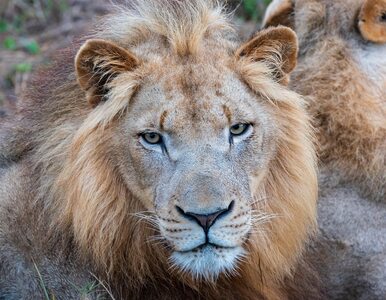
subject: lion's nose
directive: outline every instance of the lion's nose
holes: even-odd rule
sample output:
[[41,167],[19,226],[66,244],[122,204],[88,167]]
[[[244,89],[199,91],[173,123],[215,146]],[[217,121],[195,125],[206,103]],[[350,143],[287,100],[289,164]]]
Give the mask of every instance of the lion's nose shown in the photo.
[[192,212],[186,212],[181,208],[178,206],[176,206],[177,211],[184,217],[195,221],[203,228],[205,233],[207,233],[208,232],[210,227],[214,224],[217,219],[227,214],[232,210],[234,203],[234,201],[232,201],[227,208],[219,210],[213,213],[207,214],[199,214]]

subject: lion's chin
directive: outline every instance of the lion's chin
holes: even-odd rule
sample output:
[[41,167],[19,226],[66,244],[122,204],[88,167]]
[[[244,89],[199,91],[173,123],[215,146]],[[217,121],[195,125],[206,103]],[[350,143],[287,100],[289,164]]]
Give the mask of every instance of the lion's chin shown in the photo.
[[204,245],[204,246],[196,248],[190,251],[181,252],[177,251],[173,252],[170,259],[172,264],[183,272],[189,273],[191,275],[196,279],[203,280],[214,281],[223,273],[229,276],[237,273],[237,263],[247,254],[241,246],[229,248],[219,247],[212,245]]

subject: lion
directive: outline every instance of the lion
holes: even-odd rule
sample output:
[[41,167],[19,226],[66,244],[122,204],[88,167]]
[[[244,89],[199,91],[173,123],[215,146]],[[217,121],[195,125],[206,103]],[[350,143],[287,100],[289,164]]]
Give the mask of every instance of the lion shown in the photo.
[[380,201],[386,201],[386,100],[384,91],[386,87],[386,0],[352,0],[346,1],[312,0],[276,0],[268,7],[262,27],[278,25],[290,26],[298,35],[300,42],[299,63],[292,75],[291,88],[310,99],[309,110],[315,119],[315,126],[318,131],[319,153],[321,160],[326,167],[339,173],[342,181],[354,182],[365,197]]
[[273,1],[266,11],[264,26],[286,25],[294,29],[300,39],[299,62],[291,76],[290,87],[307,98],[308,108],[314,118],[319,140],[320,168],[318,211],[318,224],[320,231],[314,265],[318,264],[318,273],[327,288],[326,299],[384,299],[386,294],[386,211],[385,190],[386,120],[385,116],[386,58],[385,32],[386,24],[383,20],[386,9],[386,1],[358,1],[297,0],[293,1]]
[[152,0],[139,1],[108,16],[82,44],[61,52],[54,67],[42,71],[19,106],[18,113],[6,120],[0,134],[1,171],[0,208],[0,299],[38,299],[44,296],[59,299],[98,299],[103,296],[125,299],[316,299],[321,295],[317,276],[307,255],[316,227],[317,173],[313,129],[302,98],[287,88],[289,74],[295,67],[298,48],[295,32],[288,28],[280,27],[260,31],[246,42],[241,43],[224,7],[215,1],[195,0],[189,2]]

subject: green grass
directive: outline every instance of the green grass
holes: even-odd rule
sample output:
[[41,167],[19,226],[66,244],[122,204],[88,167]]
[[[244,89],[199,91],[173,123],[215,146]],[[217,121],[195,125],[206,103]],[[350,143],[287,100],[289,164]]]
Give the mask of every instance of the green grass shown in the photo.
[[[79,295],[79,299],[87,299],[87,296],[98,290],[99,288],[106,289],[107,293],[110,295],[111,299],[114,299],[107,288],[97,279],[88,283],[82,287],[78,287],[76,284],[72,283],[70,284],[78,291]],[[33,261],[34,267],[39,279],[39,283],[41,288],[43,292],[44,300],[56,300],[56,299],[55,295],[51,292],[50,292],[45,283],[42,275],[34,260]]]
[[17,46],[17,44],[16,39],[11,36],[7,36],[4,40],[3,43],[3,47],[8,50],[15,50]]
[[23,73],[27,73],[31,71],[32,69],[32,64],[30,63],[20,63],[16,64],[14,68],[16,72]]
[[51,299],[48,292],[48,291],[46,287],[42,276],[35,262],[33,262],[35,269],[38,275],[40,284],[44,294],[44,299],[47,300],[55,300],[55,298],[53,295]]
[[35,40],[31,39],[33,40],[29,40],[25,43],[24,47],[27,51],[29,53],[35,55],[39,53],[40,51],[40,47],[38,43]]
[[2,20],[0,20],[0,33],[5,33],[7,31],[8,27],[8,25],[6,21]]
[[97,281],[93,281],[88,283],[84,286],[82,287],[77,286],[76,284],[72,283],[71,284],[79,293],[80,294],[80,298],[84,298],[92,293],[97,290],[100,286],[100,285]]

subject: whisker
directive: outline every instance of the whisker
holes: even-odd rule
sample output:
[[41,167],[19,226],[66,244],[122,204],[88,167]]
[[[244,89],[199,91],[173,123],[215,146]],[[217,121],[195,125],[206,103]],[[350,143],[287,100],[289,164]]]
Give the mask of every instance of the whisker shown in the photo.
[[164,245],[166,241],[166,239],[164,237],[160,236],[153,236],[149,237],[146,241],[146,243],[147,243],[155,245]]
[[158,228],[159,224],[159,221],[156,216],[152,212],[148,211],[140,211],[142,212],[131,213],[130,215],[134,217],[138,218],[138,222],[143,221],[144,221],[149,224],[155,228]]
[[265,223],[277,217],[277,215],[273,214],[265,214],[259,213],[261,214],[253,215],[252,214],[251,219],[252,223],[259,224]]
[[258,198],[254,197],[252,203],[251,201],[251,206],[252,206],[263,201],[265,201],[269,199],[269,197],[267,196],[262,197]]

